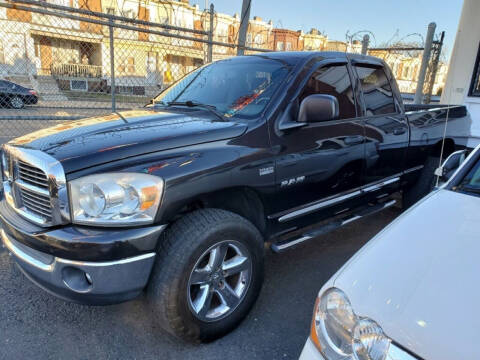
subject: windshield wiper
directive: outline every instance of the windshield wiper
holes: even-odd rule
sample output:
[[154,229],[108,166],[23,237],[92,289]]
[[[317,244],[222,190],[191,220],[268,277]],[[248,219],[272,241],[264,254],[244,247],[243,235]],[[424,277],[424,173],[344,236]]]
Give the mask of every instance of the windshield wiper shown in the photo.
[[217,110],[216,106],[205,104],[189,101],[181,102],[177,102],[173,101],[168,103],[168,106],[180,106],[193,107],[197,107],[202,108],[207,110],[216,116],[222,121],[226,121],[225,117],[218,111]]
[[480,195],[480,188],[467,185],[461,185],[455,188],[456,191],[460,191],[474,194],[476,195]]

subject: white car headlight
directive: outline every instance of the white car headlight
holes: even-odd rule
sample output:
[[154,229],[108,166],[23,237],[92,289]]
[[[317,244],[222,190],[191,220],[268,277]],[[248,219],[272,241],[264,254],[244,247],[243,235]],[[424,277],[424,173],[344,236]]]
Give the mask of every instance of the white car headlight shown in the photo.
[[152,175],[133,173],[106,173],[88,176],[74,180],[69,183],[72,219],[74,223],[101,226],[128,226],[152,223],[161,201],[163,190],[163,179]]
[[385,335],[379,325],[372,320],[365,318],[359,317],[355,314],[351,305],[345,294],[340,289],[332,288],[326,291],[322,294],[321,298],[317,299],[315,306],[311,329],[311,338],[313,342],[322,354],[328,360],[384,360],[388,352],[391,340]]

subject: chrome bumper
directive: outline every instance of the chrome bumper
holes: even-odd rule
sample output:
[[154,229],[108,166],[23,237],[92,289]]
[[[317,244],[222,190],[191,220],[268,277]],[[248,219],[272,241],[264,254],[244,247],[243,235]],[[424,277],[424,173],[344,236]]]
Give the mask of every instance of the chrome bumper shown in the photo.
[[13,239],[4,230],[0,228],[0,236],[3,244],[7,249],[23,273],[32,281],[45,290],[59,297],[75,302],[98,305],[116,303],[128,300],[138,295],[146,285],[155,259],[155,253],[149,253],[116,261],[102,262],[93,262],[73,261],[53,256],[33,249]]

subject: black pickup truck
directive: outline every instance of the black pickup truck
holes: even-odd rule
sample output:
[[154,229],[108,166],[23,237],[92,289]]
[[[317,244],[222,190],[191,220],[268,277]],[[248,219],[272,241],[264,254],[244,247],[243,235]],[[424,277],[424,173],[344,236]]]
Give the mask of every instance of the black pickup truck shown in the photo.
[[[108,304],[129,300],[146,291],[145,302],[158,323],[172,334],[191,341],[209,341],[233,329],[247,315],[262,287],[264,248],[278,252],[368,215],[393,205],[395,192],[403,191],[405,205],[411,204],[432,189],[434,169],[438,166],[440,153],[447,155],[465,143],[471,122],[464,106],[404,106],[391,71],[382,60],[371,57],[331,52],[290,52],[247,56],[219,61],[197,69],[164,91],[145,108],[66,123],[18,138],[3,146],[2,157],[3,196],[0,203],[1,239],[23,273],[42,288],[62,298],[86,304]],[[442,148],[444,131],[447,137]]]

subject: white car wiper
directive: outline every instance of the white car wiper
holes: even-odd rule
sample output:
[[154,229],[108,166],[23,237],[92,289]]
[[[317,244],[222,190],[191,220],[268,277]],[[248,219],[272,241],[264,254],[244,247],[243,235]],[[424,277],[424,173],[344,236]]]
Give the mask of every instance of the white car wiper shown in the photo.
[[226,121],[225,117],[219,112],[215,106],[211,105],[194,102],[193,101],[177,102],[173,101],[168,103],[168,106],[180,106],[193,107],[197,107],[205,109],[209,111],[215,115],[222,121]]
[[476,187],[466,184],[458,186],[453,190],[457,191],[469,193],[477,195],[480,195],[480,188]]

